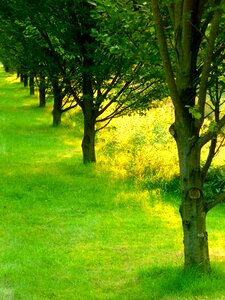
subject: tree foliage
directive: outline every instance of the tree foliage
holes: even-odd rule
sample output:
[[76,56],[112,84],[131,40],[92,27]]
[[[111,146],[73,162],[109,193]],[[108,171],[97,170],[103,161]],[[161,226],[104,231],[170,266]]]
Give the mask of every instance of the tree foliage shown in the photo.
[[[21,39],[25,38],[28,45],[22,43],[31,56],[32,64],[28,63],[28,67],[36,68],[37,73],[39,67],[44,69],[46,75],[53,88],[54,102],[53,116],[55,116],[55,124],[60,123],[60,117],[62,112],[79,104],[83,112],[84,124],[83,153],[85,162],[95,161],[94,138],[96,130],[103,128],[115,117],[135,111],[149,108],[153,99],[163,97],[164,86],[162,69],[157,55],[158,50],[150,29],[152,20],[146,10],[147,8],[145,4],[137,6],[133,1],[129,1],[125,4],[121,1],[93,1],[81,0],[77,1],[69,0],[56,2],[52,0],[33,2],[20,0],[16,1],[3,1],[5,10],[11,12],[11,21],[19,23],[22,31]],[[21,9],[26,5],[26,10]],[[24,55],[26,59],[30,56]]]

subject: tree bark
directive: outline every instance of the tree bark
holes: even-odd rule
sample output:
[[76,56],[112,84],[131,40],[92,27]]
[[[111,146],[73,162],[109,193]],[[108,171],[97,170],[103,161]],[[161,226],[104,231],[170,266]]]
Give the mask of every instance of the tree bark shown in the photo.
[[204,210],[204,200],[200,195],[202,194],[202,190],[199,190],[194,188],[187,191],[186,195],[186,199],[183,200],[181,207],[181,213],[183,229],[184,237],[184,262],[185,269],[195,268],[201,271],[206,272],[210,270],[210,264],[208,246],[208,235],[206,231],[206,214]]
[[54,102],[52,114],[53,114],[53,125],[54,127],[58,127],[61,123],[62,107],[63,96],[62,95],[62,91],[59,85],[58,79],[56,78],[54,78],[53,82],[53,86]]
[[6,73],[10,72],[10,69],[8,65],[6,64],[3,65],[4,67],[5,72],[8,72]]
[[94,95],[92,81],[93,80],[92,76],[91,67],[93,67],[93,62],[91,58],[87,54],[84,49],[83,64],[84,70],[82,75],[83,81],[82,92],[83,90],[83,97],[82,108],[84,120],[84,134],[82,142],[83,160],[84,164],[96,162],[95,147],[95,128],[97,112],[97,109],[94,104]]
[[33,75],[31,76],[30,77],[29,85],[30,89],[30,95],[34,95],[35,94],[34,85],[34,76]]
[[59,107],[58,109],[58,102],[55,102],[54,100],[54,107],[52,112],[53,116],[53,126],[56,127],[60,126],[61,122],[61,111]]
[[95,145],[95,121],[92,120],[89,115],[85,114],[84,117],[84,133],[82,143],[83,161],[85,164],[90,163],[96,162]]
[[200,149],[193,139],[192,131],[187,129],[185,131],[190,134],[184,136],[184,130],[180,131],[181,125],[175,125],[177,134],[176,139],[177,143],[180,167],[181,190],[182,196],[182,200],[180,208],[180,212],[182,220],[184,239],[184,263],[185,269],[195,268],[205,272],[210,270],[210,263],[208,247],[208,236],[206,230],[206,216],[205,201],[203,193],[203,182],[201,174],[200,159]]
[[24,74],[22,72],[20,75],[20,82],[23,83],[24,81]]
[[91,78],[86,74],[83,74],[83,102],[82,107],[84,122],[84,134],[82,142],[83,160],[84,164],[89,163],[96,162],[95,147],[95,134],[96,112],[94,106],[93,99],[92,82]]
[[40,76],[39,92],[39,107],[45,107],[46,105],[46,93],[45,80],[45,76],[41,75]]
[[24,87],[27,87],[28,85],[28,76],[25,74],[23,78]]

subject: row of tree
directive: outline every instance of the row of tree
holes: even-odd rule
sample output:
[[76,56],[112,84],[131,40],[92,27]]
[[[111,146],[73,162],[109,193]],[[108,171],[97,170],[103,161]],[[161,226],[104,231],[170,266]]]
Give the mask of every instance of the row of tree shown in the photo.
[[[125,5],[122,1],[101,1],[97,2],[84,0],[59,0],[35,1],[1,1],[1,29],[0,33],[1,41],[1,48],[0,53],[2,61],[7,67],[15,69],[26,79],[28,77],[32,80],[35,76],[38,80],[41,98],[40,105],[44,105],[44,91],[46,86],[52,93],[54,98],[53,117],[53,125],[58,126],[61,122],[62,113],[77,106],[82,109],[84,121],[84,134],[82,145],[84,162],[95,162],[95,132],[104,127],[114,118],[135,110],[141,110],[149,107],[152,99],[161,95],[163,90],[162,71],[157,54],[156,42],[152,37],[149,29],[150,21],[144,10],[145,6],[139,6],[132,1],[128,1]],[[159,66],[150,67],[153,59]]]
[[[169,129],[176,142],[179,157],[182,199],[180,209],[184,235],[185,267],[199,266],[203,271],[208,271],[210,267],[206,226],[206,216],[209,210],[225,200],[225,193],[221,190],[212,201],[208,201],[204,191],[204,183],[210,166],[223,141],[222,130],[225,124],[224,105],[223,95],[225,90],[224,80],[225,44],[224,26],[225,22],[225,0],[151,0],[151,4],[143,0],[40,0],[36,1],[20,0],[2,0],[0,6],[0,56],[4,64],[31,78],[35,75],[41,84],[50,88],[54,96],[53,125],[59,125],[62,112],[80,105],[84,119],[84,134],[82,145],[84,162],[95,162],[94,140],[96,131],[104,127],[115,117],[134,111],[141,111],[152,106],[153,99],[163,99],[168,88],[175,110],[175,121]],[[209,150],[206,158],[202,159],[202,150],[205,146]],[[164,83],[164,73],[167,87]]]

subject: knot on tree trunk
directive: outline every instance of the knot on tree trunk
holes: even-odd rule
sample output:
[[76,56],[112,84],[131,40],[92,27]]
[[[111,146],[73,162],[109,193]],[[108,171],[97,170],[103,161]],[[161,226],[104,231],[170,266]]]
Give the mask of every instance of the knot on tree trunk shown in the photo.
[[205,232],[201,232],[197,234],[197,237],[200,238],[208,239],[208,234],[205,230]]
[[195,200],[197,200],[201,198],[201,190],[198,188],[194,187],[190,189],[189,188],[188,194],[189,198]]

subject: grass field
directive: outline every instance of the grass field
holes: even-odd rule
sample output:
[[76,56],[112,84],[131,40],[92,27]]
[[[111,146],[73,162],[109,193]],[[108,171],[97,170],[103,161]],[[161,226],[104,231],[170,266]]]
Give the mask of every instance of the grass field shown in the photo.
[[[179,203],[178,194],[170,188],[165,192],[158,189],[163,186],[154,181],[155,172],[148,174],[155,185],[141,184],[145,172],[142,165],[148,160],[143,158],[140,164],[140,153],[135,153],[135,165],[130,165],[131,175],[126,171],[127,154],[122,153],[122,140],[112,145],[109,134],[113,133],[107,130],[99,136],[97,145],[99,161],[97,165],[83,166],[80,147],[82,134],[80,115],[73,119],[73,126],[69,126],[71,120],[66,116],[61,128],[52,128],[51,123],[51,102],[44,108],[38,108],[38,96],[29,96],[29,91],[13,76],[8,76],[0,69],[0,175],[1,181],[0,204],[0,300],[78,299],[131,299],[225,299],[225,238],[224,234],[225,220],[225,206],[217,207],[208,217],[208,227],[211,257],[213,272],[204,276],[194,272],[186,273],[182,272],[183,256],[182,232],[178,210]],[[160,143],[156,141],[156,149],[151,157],[157,162],[156,153]],[[139,135],[134,144],[145,139]],[[169,168],[165,157],[167,172]],[[139,180],[133,181],[134,175]],[[123,173],[115,171],[124,169]],[[122,159],[115,158],[120,154]],[[117,164],[123,164],[123,168]]]

